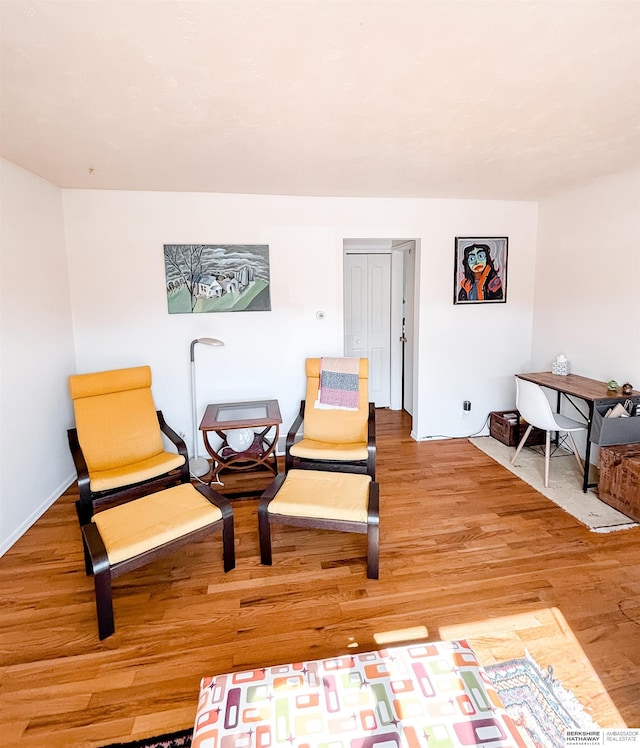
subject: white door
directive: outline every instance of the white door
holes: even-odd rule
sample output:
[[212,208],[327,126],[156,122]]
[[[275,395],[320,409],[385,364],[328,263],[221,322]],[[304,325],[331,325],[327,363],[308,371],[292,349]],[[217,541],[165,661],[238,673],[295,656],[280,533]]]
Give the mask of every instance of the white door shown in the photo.
[[391,253],[375,253],[371,254],[347,253],[345,257],[344,301],[345,311],[345,357],[365,357],[369,359],[369,400],[375,403],[376,407],[390,407],[390,377],[391,355],[390,348],[391,288]]

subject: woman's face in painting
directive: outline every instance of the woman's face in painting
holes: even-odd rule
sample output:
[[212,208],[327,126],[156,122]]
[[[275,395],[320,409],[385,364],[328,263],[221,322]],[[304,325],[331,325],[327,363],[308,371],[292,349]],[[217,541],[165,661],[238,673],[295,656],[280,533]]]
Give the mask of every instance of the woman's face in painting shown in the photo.
[[474,274],[482,273],[487,264],[487,254],[485,249],[474,249],[469,253],[467,263]]

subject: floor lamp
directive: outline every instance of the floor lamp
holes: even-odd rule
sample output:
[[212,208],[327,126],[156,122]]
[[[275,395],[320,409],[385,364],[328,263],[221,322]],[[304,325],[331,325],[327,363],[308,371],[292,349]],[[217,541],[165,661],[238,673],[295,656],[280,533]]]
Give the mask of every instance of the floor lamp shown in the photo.
[[193,340],[190,345],[191,390],[192,408],[193,450],[193,456],[189,462],[189,468],[191,475],[198,478],[209,473],[210,467],[207,459],[198,456],[198,443],[196,391],[195,367],[194,350],[197,343],[213,346],[223,346],[224,342],[217,339],[206,337]]

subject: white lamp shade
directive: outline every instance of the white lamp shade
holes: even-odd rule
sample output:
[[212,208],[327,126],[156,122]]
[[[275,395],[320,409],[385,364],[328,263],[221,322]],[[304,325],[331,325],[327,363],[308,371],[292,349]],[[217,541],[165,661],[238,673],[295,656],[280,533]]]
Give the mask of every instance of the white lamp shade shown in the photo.
[[254,430],[247,428],[226,431],[227,443],[234,452],[240,453],[245,451],[250,447],[254,440]]
[[196,340],[197,343],[205,344],[211,346],[224,346],[224,342],[218,339],[207,337],[203,337]]

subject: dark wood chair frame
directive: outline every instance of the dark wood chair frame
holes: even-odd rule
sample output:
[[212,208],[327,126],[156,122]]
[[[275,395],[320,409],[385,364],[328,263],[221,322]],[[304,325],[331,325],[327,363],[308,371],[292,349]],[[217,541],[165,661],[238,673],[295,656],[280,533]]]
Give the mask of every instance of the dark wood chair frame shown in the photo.
[[371,401],[369,405],[367,435],[367,460],[317,460],[297,457],[290,454],[290,449],[296,441],[296,437],[299,432],[304,420],[305,408],[305,400],[302,400],[299,412],[286,437],[285,446],[285,473],[292,469],[304,469],[323,470],[337,472],[351,472],[367,474],[375,481],[376,461],[376,437],[375,404]]
[[133,499],[176,485],[190,481],[188,452],[184,440],[165,422],[162,412],[158,409],[157,414],[160,429],[175,446],[177,450],[184,458],[184,464],[180,467],[145,481],[104,491],[91,491],[89,474],[86,462],[79,443],[77,429],[73,428],[68,430],[68,441],[78,477],[79,498],[75,504],[78,517],[81,526],[85,525],[90,522],[95,508],[110,504],[114,504]]
[[379,579],[379,484],[372,480],[369,486],[369,495],[367,525],[359,522],[291,516],[269,513],[268,508],[270,502],[274,499],[286,478],[286,473],[281,473],[274,480],[261,497],[258,508],[259,538],[260,542],[261,564],[272,566],[271,524],[276,524],[355,533],[367,534],[367,577],[373,579]]
[[81,527],[85,556],[86,574],[94,576],[95,593],[99,635],[101,641],[115,632],[111,581],[125,573],[141,567],[189,543],[200,540],[221,529],[222,531],[224,572],[228,572],[235,567],[234,522],[232,507],[228,499],[205,485],[193,485],[211,503],[222,511],[222,518],[218,521],[151,549],[141,554],[110,566],[104,543],[97,526],[92,521]]

